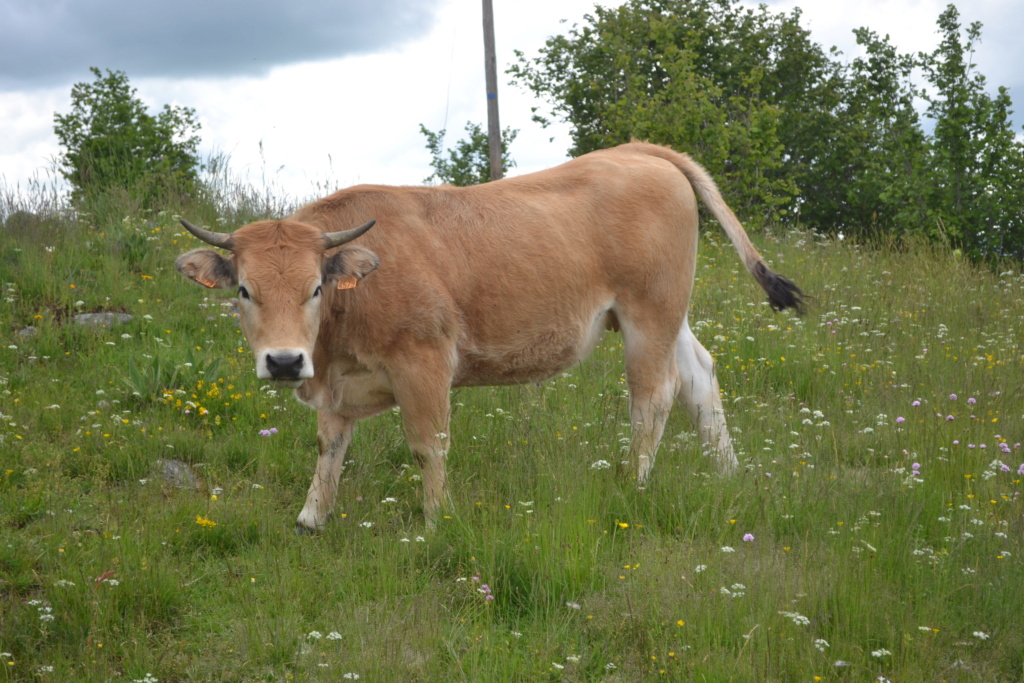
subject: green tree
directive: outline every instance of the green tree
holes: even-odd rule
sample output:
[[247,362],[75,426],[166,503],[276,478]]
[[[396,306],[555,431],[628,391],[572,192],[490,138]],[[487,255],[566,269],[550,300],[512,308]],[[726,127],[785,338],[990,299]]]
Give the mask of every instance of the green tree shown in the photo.
[[[549,38],[537,57],[519,56],[509,72],[516,83],[547,102],[548,108],[533,117],[544,126],[558,120],[572,125],[572,156],[639,138],[666,144],[691,154],[718,180],[727,199],[748,222],[783,221],[855,236],[918,233],[949,242],[973,256],[1024,254],[1024,145],[1010,126],[1011,99],[1003,87],[993,96],[970,60],[982,28],[976,22],[963,31],[956,8],[950,5],[937,20],[942,43],[930,54],[908,55],[865,27],[854,32],[864,54],[847,62],[835,48],[826,53],[800,24],[801,13],[773,14],[764,6],[748,10],[736,0],[628,0],[617,8],[598,7],[564,34]],[[913,76],[924,73],[928,89],[915,85]],[[925,126],[920,110],[935,126]]]
[[[490,181],[489,141],[487,133],[481,130],[480,125],[467,122],[465,129],[469,135],[468,139],[459,140],[454,147],[447,150],[447,159],[445,155],[444,141],[446,130],[432,132],[420,123],[420,131],[427,139],[426,146],[432,155],[431,166],[434,172],[423,181],[427,183],[437,182],[460,186],[466,186],[484,183]],[[501,133],[502,155],[502,169],[504,173],[516,165],[509,155],[509,148],[519,132],[506,127]]]
[[72,184],[74,200],[89,205],[108,191],[123,192],[146,208],[151,208],[170,188],[190,190],[195,187],[199,168],[198,145],[200,140],[197,133],[200,127],[193,108],[165,105],[155,116],[149,113],[123,71],[102,71],[92,66],[95,81],[74,84],[71,92],[72,110],[66,114],[54,113],[55,132],[64,150],[58,161],[62,175]]
[[932,90],[923,93],[927,105],[926,116],[935,122],[931,152],[932,180],[928,197],[930,229],[973,256],[992,254],[1024,256],[1024,145],[1015,137],[1009,117],[1012,103],[1006,88],[1000,87],[995,97],[986,93],[986,78],[976,71],[972,58],[975,45],[980,42],[981,24],[974,21],[963,32],[956,7],[950,4],[938,19],[941,43],[931,54],[920,54],[920,62]]
[[[530,59],[518,52],[519,61],[508,70],[514,81],[548,102],[550,110],[534,118],[544,126],[556,119],[572,124],[573,156],[638,138],[673,146],[694,156],[719,180],[728,199],[748,220],[778,220],[796,207],[802,171],[809,171],[828,148],[822,126],[834,125],[830,117],[816,114],[832,105],[823,86],[836,69],[799,23],[800,14],[771,14],[763,5],[756,10],[744,9],[737,0],[631,0],[616,9],[598,7],[564,35],[549,38],[538,57]],[[822,151],[794,154],[794,141],[812,140]]]
[[910,78],[917,63],[913,56],[899,53],[889,42],[865,27],[853,31],[865,53],[843,70],[840,104],[836,111],[839,134],[829,141],[833,152],[827,177],[831,187],[805,216],[817,226],[831,222],[833,227],[854,235],[901,234],[923,224],[927,219],[924,190],[929,181],[928,142],[915,107],[918,93]]

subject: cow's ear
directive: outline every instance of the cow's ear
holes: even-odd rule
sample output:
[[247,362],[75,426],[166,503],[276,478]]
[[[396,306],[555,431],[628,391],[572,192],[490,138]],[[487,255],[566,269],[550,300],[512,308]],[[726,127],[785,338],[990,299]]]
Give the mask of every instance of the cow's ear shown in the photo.
[[325,260],[323,267],[323,281],[325,287],[335,287],[339,289],[347,289],[355,287],[368,275],[380,265],[380,259],[374,252],[358,247],[348,247],[337,252]]
[[175,264],[176,269],[186,277],[200,285],[210,288],[232,288],[237,285],[237,276],[232,256],[226,257],[215,251],[208,249],[198,249],[183,254],[176,259]]

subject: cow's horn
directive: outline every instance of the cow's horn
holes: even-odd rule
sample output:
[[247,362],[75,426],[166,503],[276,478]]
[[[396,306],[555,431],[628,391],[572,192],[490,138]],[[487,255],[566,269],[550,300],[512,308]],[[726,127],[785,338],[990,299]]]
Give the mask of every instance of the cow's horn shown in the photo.
[[324,234],[324,240],[326,244],[326,249],[330,249],[344,244],[357,238],[374,226],[376,220],[374,219],[358,227],[348,230]]
[[183,219],[180,219],[181,224],[192,234],[199,239],[213,246],[229,250],[233,249],[233,235],[214,232],[195,226]]

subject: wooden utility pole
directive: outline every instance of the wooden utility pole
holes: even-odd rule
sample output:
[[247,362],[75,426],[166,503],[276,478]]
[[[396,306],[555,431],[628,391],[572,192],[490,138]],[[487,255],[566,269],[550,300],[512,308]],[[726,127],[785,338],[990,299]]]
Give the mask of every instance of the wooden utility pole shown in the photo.
[[483,17],[486,87],[488,111],[488,124],[490,175],[491,181],[503,178],[501,136],[497,95],[497,73],[492,0],[483,0]]

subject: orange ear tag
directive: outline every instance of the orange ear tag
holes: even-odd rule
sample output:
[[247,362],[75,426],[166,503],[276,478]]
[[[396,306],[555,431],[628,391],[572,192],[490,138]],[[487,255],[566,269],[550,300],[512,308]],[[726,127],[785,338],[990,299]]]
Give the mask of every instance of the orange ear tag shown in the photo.
[[194,277],[195,281],[209,288],[215,288],[216,286],[214,282],[208,281],[201,278],[197,276],[198,277]]
[[358,283],[358,279],[353,276],[349,276],[339,280],[337,285],[337,289],[341,290],[350,289],[357,287]]

